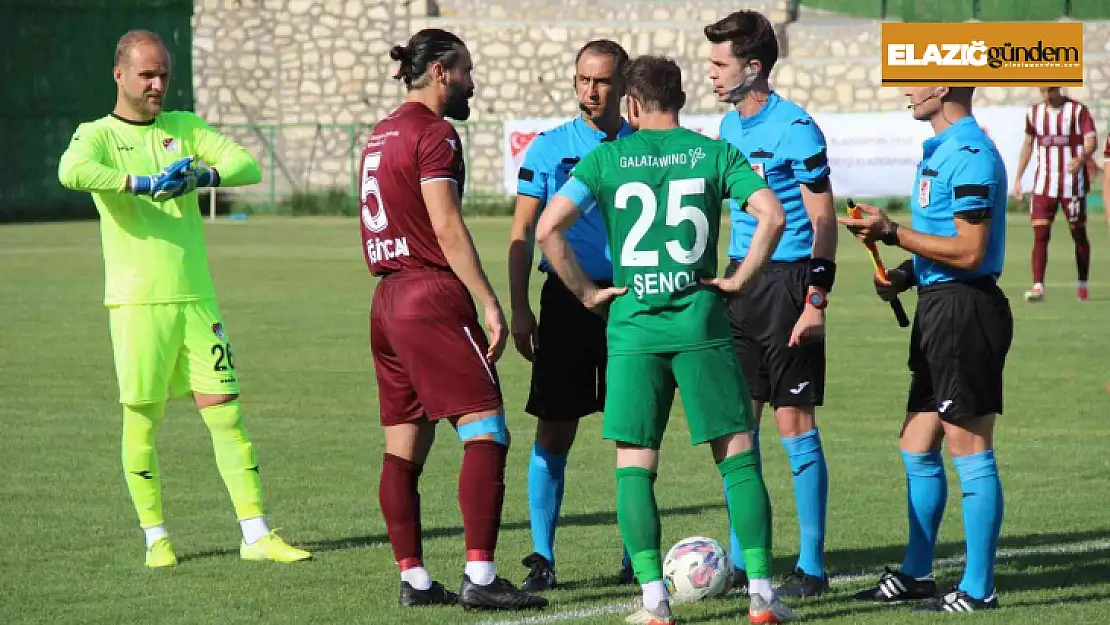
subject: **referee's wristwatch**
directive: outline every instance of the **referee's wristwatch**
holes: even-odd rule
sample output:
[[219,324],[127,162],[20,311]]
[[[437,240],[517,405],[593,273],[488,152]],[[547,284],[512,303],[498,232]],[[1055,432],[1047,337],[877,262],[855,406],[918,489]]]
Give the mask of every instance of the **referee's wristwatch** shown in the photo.
[[828,304],[827,294],[820,289],[810,287],[806,296],[806,300],[808,304],[820,310],[824,310]]

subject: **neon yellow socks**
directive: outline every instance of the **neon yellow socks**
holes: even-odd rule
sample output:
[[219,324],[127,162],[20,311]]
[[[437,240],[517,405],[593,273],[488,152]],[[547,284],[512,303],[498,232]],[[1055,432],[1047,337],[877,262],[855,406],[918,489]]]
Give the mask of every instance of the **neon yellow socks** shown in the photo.
[[242,421],[241,408],[238,399],[226,403],[201,409],[200,413],[210,432],[218,468],[234,506],[237,517],[240,521],[257,518],[263,516],[261,487],[257,459],[252,443],[248,440]]

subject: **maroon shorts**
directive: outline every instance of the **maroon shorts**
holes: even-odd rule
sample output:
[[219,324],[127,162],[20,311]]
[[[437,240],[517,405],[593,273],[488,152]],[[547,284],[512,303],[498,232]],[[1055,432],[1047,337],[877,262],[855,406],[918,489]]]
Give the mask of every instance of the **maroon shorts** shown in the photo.
[[1058,198],[1033,194],[1031,200],[1030,208],[1032,220],[1041,220],[1054,221],[1058,207],[1062,206],[1065,217],[1069,224],[1086,224],[1086,197],[1068,198]]
[[497,409],[503,405],[496,369],[485,360],[488,342],[467,289],[457,277],[450,273],[435,270],[421,271],[404,270],[381,279],[375,291],[370,311],[370,339],[378,388],[381,424],[385,426],[407,423],[425,416],[432,420]]

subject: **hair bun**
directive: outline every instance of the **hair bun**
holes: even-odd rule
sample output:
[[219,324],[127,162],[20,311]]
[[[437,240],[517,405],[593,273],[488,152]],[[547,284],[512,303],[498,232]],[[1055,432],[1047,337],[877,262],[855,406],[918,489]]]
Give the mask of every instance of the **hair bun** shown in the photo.
[[409,55],[406,49],[399,45],[395,45],[390,51],[390,56],[393,60],[405,63],[409,62]]

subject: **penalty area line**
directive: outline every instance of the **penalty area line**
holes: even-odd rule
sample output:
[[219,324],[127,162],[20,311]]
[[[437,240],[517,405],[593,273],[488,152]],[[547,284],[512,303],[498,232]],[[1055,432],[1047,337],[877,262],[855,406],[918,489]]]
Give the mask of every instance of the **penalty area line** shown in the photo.
[[[638,600],[607,604],[547,614],[512,619],[480,621],[478,625],[540,625],[581,620],[631,611],[638,604]],[[999,550],[997,558],[999,562],[1029,555],[1051,555],[1087,553],[1110,549],[1110,541],[1091,541]],[[884,571],[880,569],[869,572],[834,575],[830,577],[830,585],[848,584],[875,579]],[[934,570],[946,570],[960,567],[965,561],[965,556],[937,560]]]

